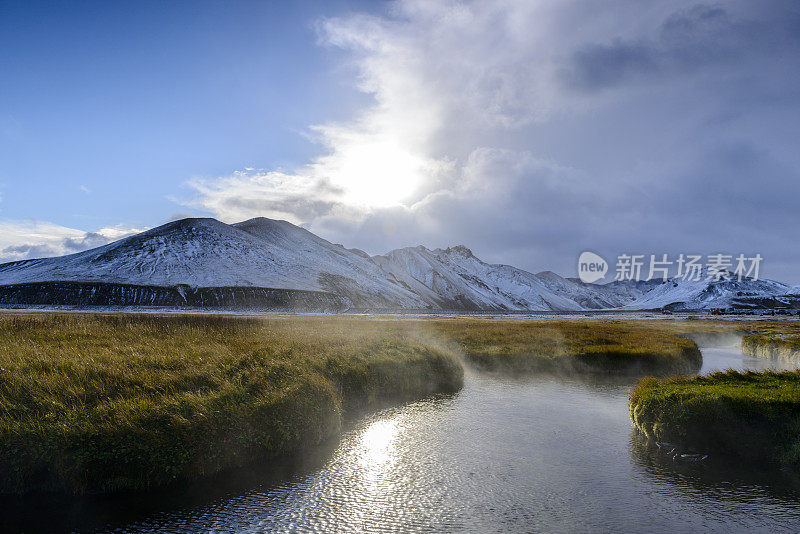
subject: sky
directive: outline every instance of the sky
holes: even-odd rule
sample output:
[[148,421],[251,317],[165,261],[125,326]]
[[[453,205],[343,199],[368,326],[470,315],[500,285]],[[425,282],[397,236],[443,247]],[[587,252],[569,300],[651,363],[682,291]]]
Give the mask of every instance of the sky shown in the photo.
[[464,244],[485,261],[575,276],[578,254],[591,249],[611,261],[620,254],[761,254],[761,276],[800,285],[800,4],[795,1],[749,0],[712,3],[636,0],[551,0],[334,2],[0,2],[0,262],[80,251],[185,216],[211,216],[230,223],[257,216],[286,219],[334,242],[376,253],[421,244],[432,248]]

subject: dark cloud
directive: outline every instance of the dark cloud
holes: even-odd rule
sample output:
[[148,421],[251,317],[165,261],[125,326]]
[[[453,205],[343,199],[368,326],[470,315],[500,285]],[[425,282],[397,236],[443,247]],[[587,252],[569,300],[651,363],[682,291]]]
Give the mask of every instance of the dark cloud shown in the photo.
[[800,25],[800,16],[795,9],[785,9],[781,16],[775,17],[776,12],[757,13],[750,15],[757,18],[745,18],[733,15],[721,6],[696,5],[673,13],[662,23],[653,36],[644,36],[634,40],[615,38],[608,44],[586,44],[574,52],[570,63],[563,71],[563,82],[568,86],[586,91],[599,90],[626,83],[695,72],[701,69],[723,65],[732,65],[745,59],[751,60],[763,53],[797,54],[800,37],[797,30]]
[[565,74],[565,79],[570,85],[583,89],[597,89],[611,86],[631,77],[647,75],[659,72],[660,66],[652,50],[648,45],[639,43],[625,43],[618,40],[610,45],[597,45],[585,48],[574,55],[574,67]]

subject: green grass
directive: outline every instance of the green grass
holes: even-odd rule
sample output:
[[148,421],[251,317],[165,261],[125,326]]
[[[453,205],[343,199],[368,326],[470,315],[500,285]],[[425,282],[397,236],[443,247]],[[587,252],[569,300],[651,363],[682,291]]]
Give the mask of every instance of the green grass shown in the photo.
[[745,335],[742,339],[742,352],[747,355],[760,358],[782,360],[796,360],[800,359],[800,334],[796,329],[791,330],[785,329],[773,330],[762,333]]
[[742,336],[742,352],[748,356],[767,359],[793,361],[800,359],[800,322],[792,320],[782,321],[759,321]]
[[459,357],[478,368],[513,372],[550,371],[586,373],[683,373],[698,369],[702,360],[695,343],[640,321],[476,319],[406,319],[327,317],[255,317],[8,313],[0,318],[0,492],[58,491],[75,493],[138,490],[206,476],[228,469],[300,451],[338,434],[344,416],[388,402],[461,389],[464,372]]
[[659,441],[675,442],[702,452],[736,456],[759,462],[799,465],[800,461],[800,372],[744,372],[729,371],[691,378],[686,377],[663,380],[648,378],[641,381],[630,393],[630,411],[633,424],[644,434]]
[[464,374],[456,355],[415,341],[403,325],[343,319],[307,318],[246,319],[195,317],[161,317],[13,316],[0,319],[0,491],[17,493],[31,491],[102,492],[140,489],[208,475],[225,469],[293,452],[338,434],[344,412],[388,400],[459,390]]
[[702,363],[701,353],[693,341],[673,335],[658,324],[635,321],[626,322],[582,319],[572,320],[545,320],[541,321],[519,320],[464,319],[439,322],[435,325],[440,334],[453,341],[469,362],[479,368],[495,371],[526,372],[564,372],[634,374],[679,374],[697,371]]

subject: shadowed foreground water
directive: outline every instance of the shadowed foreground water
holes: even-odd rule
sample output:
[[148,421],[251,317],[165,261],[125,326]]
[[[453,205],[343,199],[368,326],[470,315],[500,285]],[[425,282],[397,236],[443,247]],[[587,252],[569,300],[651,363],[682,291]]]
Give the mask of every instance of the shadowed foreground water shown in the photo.
[[[103,528],[124,532],[253,532],[298,531],[333,532],[395,531],[454,532],[697,531],[800,531],[800,482],[788,473],[734,465],[718,461],[705,465],[678,465],[658,455],[632,432],[627,409],[628,383],[608,383],[543,377],[518,380],[468,373],[464,390],[455,396],[427,400],[384,411],[358,423],[328,451],[323,451],[299,472],[275,481],[255,479],[216,498],[192,493],[159,502],[122,501],[114,511],[85,508],[78,515],[97,512],[107,522]],[[770,363],[743,357],[738,348],[704,350],[704,372],[728,368],[765,368]]]

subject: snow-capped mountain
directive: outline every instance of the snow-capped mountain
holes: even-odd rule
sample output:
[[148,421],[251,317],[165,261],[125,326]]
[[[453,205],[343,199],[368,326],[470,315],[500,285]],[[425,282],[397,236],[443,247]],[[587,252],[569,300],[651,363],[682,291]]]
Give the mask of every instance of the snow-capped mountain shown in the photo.
[[600,309],[642,310],[663,308],[694,309],[741,306],[755,307],[800,302],[798,288],[767,280],[719,281],[618,281],[602,285],[587,284],[546,271],[535,274],[511,266],[483,262],[464,246],[431,250],[424,247],[403,248],[372,257],[362,251],[333,244],[289,222],[258,218],[231,225],[212,219],[182,219],[95,249],[61,257],[27,260],[0,265],[0,305],[25,304],[203,306],[334,311],[350,309],[573,311]]
[[536,274],[536,275],[551,291],[563,295],[568,296],[584,309],[598,309],[619,308],[634,301],[643,295],[653,287],[653,283],[645,281],[616,281],[605,284],[586,284],[577,279],[569,278],[564,278],[551,271],[544,271]]
[[432,250],[419,246],[414,248],[406,248],[395,250],[383,256],[376,256],[372,259],[385,271],[416,293],[422,295],[429,301],[440,302],[443,306],[474,310],[493,309],[522,310],[581,310],[581,306],[567,296],[562,296],[549,290],[544,283],[533,274],[507,265],[493,265],[485,263],[474,256],[470,250],[463,246]]
[[637,291],[626,285],[618,284],[606,286],[587,284],[564,278],[550,271],[535,274],[507,265],[486,263],[478,259],[466,246],[461,245],[450,248],[430,250],[422,246],[395,250],[385,255],[372,257],[374,261],[403,284],[429,300],[439,301],[443,306],[479,310],[483,309],[576,311],[587,309],[614,308],[622,306],[634,300]]
[[623,307],[632,310],[667,308],[679,310],[684,309],[704,309],[738,307],[762,307],[767,299],[775,303],[780,303],[782,298],[787,299],[792,287],[785,284],[769,280],[754,280],[750,278],[744,278],[740,281],[731,275],[729,280],[710,281],[703,275],[699,280],[676,278],[661,282],[632,303]]
[[168,287],[184,285],[192,287],[257,287],[332,293],[346,298],[350,306],[373,307],[423,308],[427,304],[417,295],[392,280],[371,260],[320,238],[309,232],[288,222],[259,218],[232,225],[228,225],[214,219],[187,219],[179,220],[98,248],[62,257],[23,261],[0,265],[0,285],[46,282],[106,283]]

